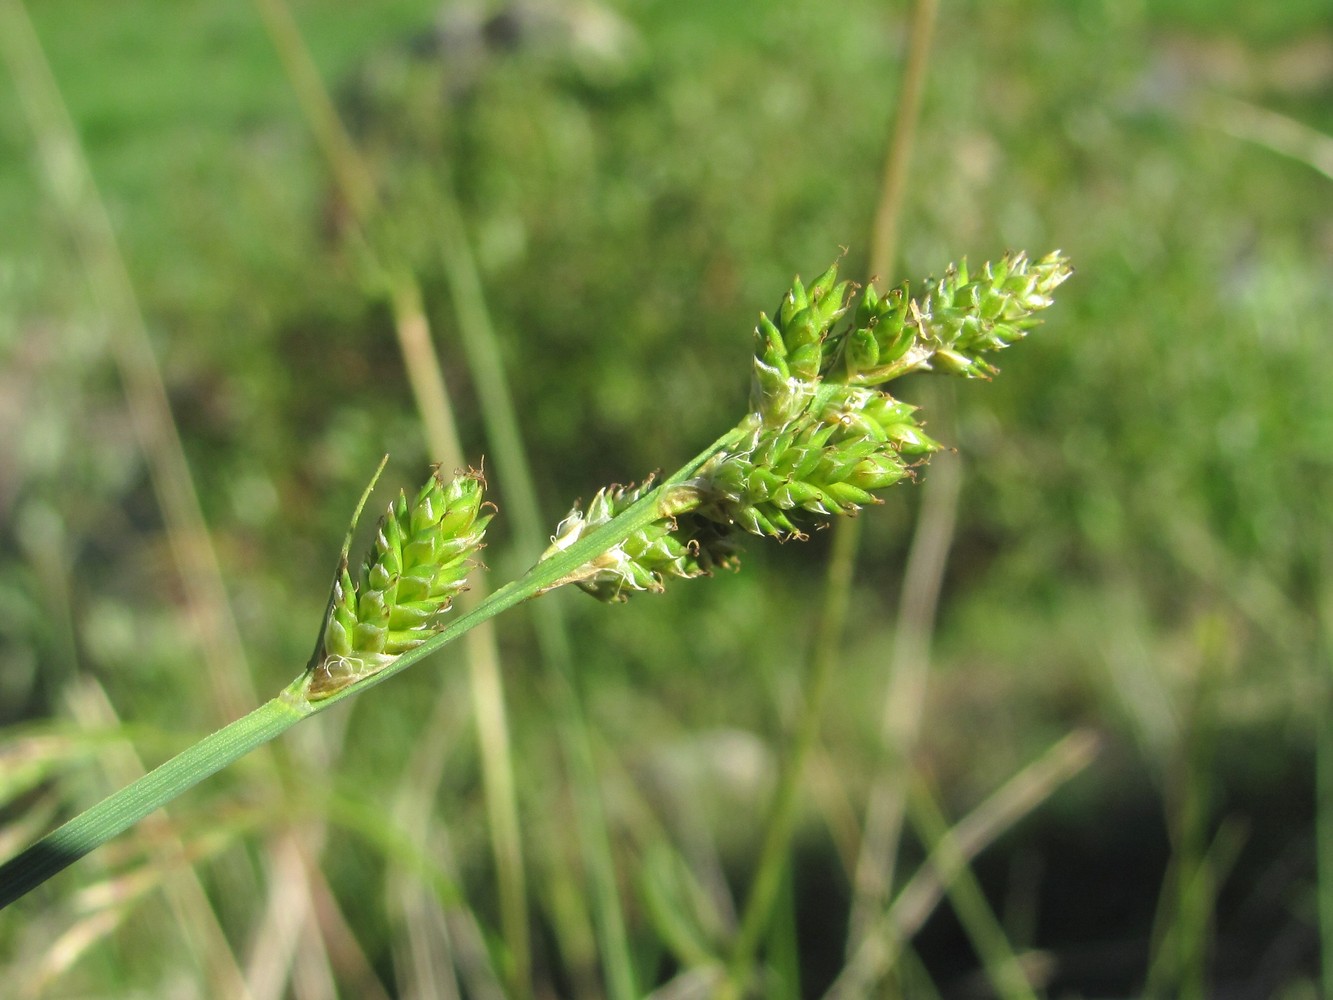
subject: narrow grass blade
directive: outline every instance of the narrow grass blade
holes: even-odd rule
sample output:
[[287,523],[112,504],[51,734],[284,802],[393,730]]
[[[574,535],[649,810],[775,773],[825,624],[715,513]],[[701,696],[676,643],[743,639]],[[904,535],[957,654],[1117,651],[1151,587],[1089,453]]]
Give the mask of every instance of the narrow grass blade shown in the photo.
[[1036,1000],[1036,995],[998,920],[986,900],[979,883],[958,848],[956,840],[950,837],[946,819],[932,792],[923,780],[915,782],[909,794],[909,815],[926,847],[944,864],[955,870],[956,874],[947,891],[953,907],[982,963],[987,977],[998,996],[1007,1000]]
[[[512,959],[510,989],[518,998],[530,993],[530,944],[527,923],[526,887],[511,750],[497,644],[493,630],[483,620],[467,640],[469,675],[476,714],[493,853],[496,860],[502,925]],[[288,5],[282,0],[255,0],[314,134],[353,213],[363,240],[380,206],[373,177],[343,124],[316,67]],[[388,261],[374,262],[389,282],[389,299],[405,367],[431,454],[456,468],[465,465],[448,390],[431,336],[419,286],[412,274]],[[484,575],[472,575],[473,600],[485,593]]]
[[0,867],[0,908],[3,908],[194,785],[280,734],[311,713],[310,707],[283,696],[270,701],[185,750],[126,787],[78,815]]
[[[544,545],[541,516],[530,465],[504,369],[500,347],[471,248],[449,177],[439,181],[440,251],[454,308],[457,329],[477,391],[487,432],[519,552],[539,551]],[[579,838],[591,888],[604,972],[612,997],[633,997],[635,989],[628,935],[618,890],[612,850],[591,750],[591,738],[575,680],[567,627],[558,602],[544,602],[534,607],[533,618],[544,663],[558,677],[553,687],[557,700],[554,720],[580,807],[578,811]]]
[[[871,790],[863,838],[854,881],[854,899],[848,941],[848,954],[855,951],[892,889],[896,858],[906,805],[910,752],[916,741],[926,693],[931,634],[944,570],[953,536],[962,477],[960,461],[954,456],[940,455],[922,489],[920,513],[910,549],[897,622],[888,689],[885,697],[882,727],[887,753],[881,772]],[[936,412],[947,409],[936,400]]]
[[1075,731],[1061,740],[998,789],[951,831],[946,852],[933,855],[908,881],[887,910],[873,924],[826,995],[826,1000],[851,1000],[867,995],[895,964],[909,940],[925,922],[957,874],[958,869],[1053,794],[1057,788],[1083,771],[1095,758],[1099,741],[1088,731]]
[[[1316,746],[1316,803],[1317,893],[1321,946],[1321,978],[1324,997],[1333,996],[1333,727],[1325,723],[1317,727]],[[1333,699],[1326,694],[1324,701],[1326,708],[1325,719],[1329,718],[1329,711],[1333,709]],[[1333,690],[1333,686],[1326,680],[1326,689]],[[1330,669],[1326,662],[1324,670]]]
[[[781,865],[790,840],[795,813],[796,790],[815,742],[833,667],[837,659],[850,598],[852,575],[860,536],[859,521],[842,517],[835,526],[835,538],[826,577],[825,592],[810,668],[810,680],[796,747],[786,760],[773,805],[751,895],[747,901],[731,964],[733,976],[743,976],[770,908]],[[871,233],[871,273],[890,277],[898,242],[898,229],[934,26],[937,0],[917,0],[912,9],[912,28],[902,80],[903,90],[896,113]]]
[[[238,716],[258,700],[213,545],[137,297],[109,215],[58,86],[21,0],[0,1],[0,51],[8,64],[34,134],[50,196],[59,209],[83,260],[93,301],[111,331],[110,346],[123,383],[134,429],[147,463],[158,504],[162,511],[192,622],[197,622],[203,675],[220,719]],[[64,867],[67,849],[85,853],[97,844],[79,838],[44,863]],[[270,769],[263,779],[271,784],[276,780]],[[8,889],[0,880],[0,899]]]

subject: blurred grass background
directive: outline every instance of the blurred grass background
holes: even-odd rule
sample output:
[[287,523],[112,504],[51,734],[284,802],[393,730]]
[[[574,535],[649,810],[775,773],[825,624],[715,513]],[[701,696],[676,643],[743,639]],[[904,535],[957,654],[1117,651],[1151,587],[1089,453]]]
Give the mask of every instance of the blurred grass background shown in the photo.
[[[677,465],[734,422],[747,396],[749,330],[797,272],[811,277],[846,249],[844,274],[862,275],[908,27],[903,3],[694,2],[294,4],[299,28],[383,199],[366,231],[331,176],[262,20],[247,3],[42,0],[26,11],[97,188],[90,193],[48,145],[61,126],[12,34],[0,89],[0,703],[6,856],[64,812],[109,788],[129,744],[150,764],[242,709],[295,676],[309,655],[346,517],[381,453],[393,454],[387,481],[412,487],[431,457],[395,337],[385,260],[418,282],[468,459],[490,454],[439,235],[458,213],[482,281],[547,525],[601,485]],[[1327,2],[941,3],[892,282],[1018,249],[1065,249],[1079,270],[1036,335],[1007,354],[995,383],[959,386],[948,421],[964,474],[912,769],[957,819],[1071,730],[1098,734],[1098,760],[977,858],[971,869],[1039,991],[1050,996],[1321,996],[1319,909],[1333,915],[1333,873],[1317,870],[1317,751],[1328,719],[1333,628],[1333,370],[1327,365],[1333,238],[1333,13]],[[231,995],[227,983],[257,996],[441,995],[459,968],[469,997],[510,982],[465,672],[452,649],[189,794],[160,825],[111,845],[0,917],[0,943],[19,988],[37,996]],[[822,536],[805,545],[747,545],[744,571],[606,609],[579,595],[552,594],[567,619],[638,984],[644,992],[692,968],[687,938],[723,942],[752,872],[768,796],[799,710],[830,546]],[[905,487],[865,517],[850,619],[790,865],[761,995],[820,996],[842,969],[860,823],[886,751],[881,733],[903,571],[922,491]],[[556,688],[524,611],[498,623],[534,943],[535,995],[597,996],[601,989]],[[171,407],[248,667],[212,650],[134,425],[134,382],[114,360],[125,312],[87,206],[106,212]],[[944,905],[882,987],[887,995],[988,996],[974,939]],[[506,523],[506,482],[491,471],[497,517],[486,559],[500,582],[532,562]],[[414,841],[398,797],[425,764],[438,770]],[[284,924],[278,886],[302,885],[306,918]],[[179,878],[181,854],[197,862],[196,894],[154,890]],[[410,907],[393,879],[451,886]],[[919,835],[904,838],[901,872],[920,862]]]

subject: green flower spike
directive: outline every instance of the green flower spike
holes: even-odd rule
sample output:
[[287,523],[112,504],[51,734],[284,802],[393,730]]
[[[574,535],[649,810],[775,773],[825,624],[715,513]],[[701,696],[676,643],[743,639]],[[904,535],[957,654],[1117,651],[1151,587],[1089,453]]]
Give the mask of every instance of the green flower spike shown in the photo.
[[1024,253],[1006,255],[998,264],[985,263],[978,278],[970,278],[966,262],[948,269],[941,280],[927,279],[925,293],[913,299],[907,283],[880,297],[868,287],[856,310],[853,328],[846,334],[841,355],[843,373],[825,372],[832,379],[858,385],[878,385],[915,370],[929,370],[975,378],[989,378],[997,370],[979,355],[1003,349],[1025,336],[1039,322],[1032,315],[1052,304],[1052,292],[1073,273],[1066,258],[1056,250],[1033,265]]
[[751,408],[759,414],[766,425],[781,425],[797,416],[810,403],[819,379],[830,331],[847,310],[846,301],[850,282],[837,283],[837,266],[836,262],[806,290],[798,276],[776,312],[776,323],[763,313],[755,330],[756,351],[751,392]]
[[[659,591],[667,577],[689,578],[734,561],[735,549],[727,536],[734,528],[783,539],[807,537],[808,529],[882,501],[875,494],[907,478],[941,445],[926,435],[915,416],[916,409],[875,388],[912,371],[926,371],[988,379],[997,370],[982,357],[1015,343],[1037,324],[1034,314],[1052,304],[1052,292],[1072,274],[1067,260],[1057,250],[1033,265],[1022,252],[987,265],[973,279],[965,262],[924,283],[924,292],[914,298],[907,283],[882,296],[869,286],[851,311],[852,283],[838,282],[836,263],[807,288],[797,277],[772,318],[762,313],[756,330],[750,412],[738,425],[731,444],[708,460],[674,497],[668,511],[627,540],[559,582],[574,582],[598,598],[623,600],[634,591]],[[647,493],[650,482],[636,490],[617,488],[599,493],[585,514],[577,508],[561,524],[548,555],[564,549]],[[848,325],[834,329],[850,311]]]
[[[447,482],[437,471],[411,502],[401,494],[380,523],[371,552],[355,577],[348,564],[349,530],[317,645],[304,674],[277,696],[52,832],[0,867],[0,906],[4,906],[203,778],[333,701],[411,664],[414,659],[523,600],[570,582],[603,600],[625,600],[631,593],[662,590],[668,578],[693,578],[736,563],[735,530],[782,538],[804,538],[808,528],[879,502],[878,492],[907,478],[939,445],[924,434],[913,409],[877,387],[911,371],[930,371],[984,379],[996,371],[983,357],[1024,337],[1070,272],[1066,259],[1055,252],[1033,265],[1020,253],[970,276],[966,265],[951,269],[914,299],[905,285],[883,296],[867,287],[852,311],[850,283],[838,283],[836,264],[807,287],[797,278],[772,318],[759,317],[750,408],[736,425],[654,490],[652,477],[639,487],[612,487],[598,492],[585,511],[576,507],[559,526],[541,565],[448,626],[441,620],[464,585],[490,517],[481,473],[468,471]],[[356,509],[359,516],[375,483],[373,479]]]
[[312,701],[329,697],[353,683],[380,672],[399,655],[419,645],[442,627],[441,621],[456,594],[466,589],[466,578],[492,515],[483,499],[485,483],[482,473],[471,469],[446,482],[437,467],[412,502],[401,492],[380,522],[371,550],[354,581],[348,562],[346,542],[332,592],[322,638],[310,665],[308,695]]
[[883,502],[873,494],[912,475],[912,460],[929,455],[942,447],[923,433],[913,416],[915,408],[880,392],[847,386],[833,393],[822,409],[813,408],[780,427],[760,429],[740,451],[725,453],[708,463],[691,483],[701,496],[700,514],[724,525],[735,524],[754,534],[802,539],[808,536],[805,529],[822,517],[855,514],[862,506]]

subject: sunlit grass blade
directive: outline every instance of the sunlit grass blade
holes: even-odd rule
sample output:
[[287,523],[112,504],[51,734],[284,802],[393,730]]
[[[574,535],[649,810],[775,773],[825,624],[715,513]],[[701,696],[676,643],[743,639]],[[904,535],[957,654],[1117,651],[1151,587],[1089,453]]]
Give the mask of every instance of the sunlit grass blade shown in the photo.
[[[417,278],[395,260],[381,258],[393,249],[374,245],[368,235],[383,207],[373,176],[346,129],[310,55],[296,21],[284,0],[255,0],[307,118],[346,201],[352,208],[358,238],[372,266],[388,284],[388,295],[400,348],[431,454],[457,468],[464,464],[450,397],[431,335]],[[516,997],[530,993],[530,944],[527,923],[526,882],[518,824],[512,756],[496,638],[490,626],[484,623],[467,641],[471,690],[476,708],[493,853],[496,860],[502,921],[512,960],[510,986]],[[473,580],[479,594],[485,591],[484,575],[476,573]]]
[[[1333,996],[1333,727],[1321,725],[1317,734],[1316,791],[1317,894],[1321,941],[1321,978],[1324,996]],[[1333,700],[1325,695],[1325,705]]]
[[769,924],[765,949],[765,995],[776,1000],[800,1000],[802,995],[801,982],[801,946],[799,942],[797,915],[797,900],[794,886],[795,862],[789,862],[784,868],[784,876],[774,903],[774,916]]
[[[489,311],[475,259],[448,172],[438,183],[439,243],[459,334],[479,397],[498,476],[502,480],[517,549],[521,552],[536,552],[543,544],[540,510],[530,464],[502,360],[501,346]],[[555,723],[577,797],[590,812],[580,810],[579,835],[591,887],[606,979],[614,996],[630,996],[634,988],[628,935],[618,893],[615,866],[595,771],[591,766],[590,736],[576,683],[567,626],[559,602],[544,602],[534,607],[532,615],[544,664],[559,677],[551,687],[556,699]]]
[[[250,992],[217,914],[197,873],[188,866],[165,866],[162,888],[173,919],[170,933],[181,935],[181,944],[188,949],[200,964],[205,988],[214,993],[244,997]],[[91,729],[119,724],[114,708],[101,687],[91,680],[71,692],[69,700],[76,721]],[[146,769],[132,745],[127,742],[117,746],[107,747],[99,757],[112,783],[126,784],[142,776]],[[163,813],[145,819],[145,834],[157,843],[159,851],[166,845],[168,853],[182,859],[190,856],[173,822]],[[225,833],[220,833],[224,843],[230,839]]]
[[947,822],[932,791],[923,780],[917,780],[909,794],[909,816],[928,850],[939,855],[940,863],[953,869],[956,874],[946,891],[974,949],[980,958],[988,980],[998,996],[1007,1000],[1036,1000],[1036,994],[1017,956],[1012,949],[1001,925],[987,901],[975,876],[950,837]]
[[1087,768],[1095,758],[1099,740],[1089,731],[1075,731],[1052,746],[1039,758],[1022,769],[953,828],[942,841],[946,848],[932,855],[906,883],[888,908],[869,926],[826,996],[827,1000],[851,1000],[868,994],[892,969],[911,938],[923,926],[962,867],[1053,794],[1055,790]]
[[[921,503],[906,564],[879,730],[888,752],[870,792],[861,849],[854,878],[854,897],[847,948],[850,955],[860,946],[861,937],[892,892],[899,843],[906,810],[906,797],[911,777],[910,754],[918,738],[925,703],[936,610],[955,527],[962,480],[962,465],[956,456],[941,456],[922,490]],[[949,403],[942,407],[948,420]],[[952,399],[941,391],[937,396]]]
[[[147,326],[112,220],[41,44],[21,0],[0,2],[0,46],[22,99],[44,168],[40,173],[76,245],[93,300],[110,333],[109,345],[122,382],[131,418],[163,517],[185,599],[200,638],[196,647],[210,698],[204,699],[222,719],[236,717],[256,701],[250,669],[223,580],[222,573]],[[261,780],[274,789],[277,779],[270,767]],[[196,891],[193,907],[207,906]],[[229,970],[220,974],[234,980]]]

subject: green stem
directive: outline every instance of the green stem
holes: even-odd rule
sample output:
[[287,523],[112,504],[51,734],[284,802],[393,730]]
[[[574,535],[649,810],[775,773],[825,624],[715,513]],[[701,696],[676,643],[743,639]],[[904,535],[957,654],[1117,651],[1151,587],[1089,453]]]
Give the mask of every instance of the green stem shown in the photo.
[[919,120],[939,0],[916,0],[911,9],[909,35],[901,81],[901,91],[891,133],[871,235],[870,276],[890,283],[899,247],[899,231],[917,125]]
[[0,909],[14,901],[161,806],[305,718],[387,679],[491,618],[560,582],[577,568],[661,516],[659,505],[667,490],[690,478],[709,458],[745,435],[744,427],[728,432],[627,510],[568,549],[538,563],[524,577],[500,589],[473,610],[417,648],[406,653],[381,672],[349,686],[324,699],[312,702],[307,695],[312,674],[304,673],[275,698],[179,754],[135,782],[115,792],[0,866]]
[[976,877],[959,850],[956,840],[951,837],[947,821],[928,784],[920,779],[909,788],[908,801],[911,818],[926,848],[939,863],[955,873],[946,888],[955,912],[982,964],[984,972],[997,996],[1009,1000],[1036,1000],[1036,995],[996,916],[987,901]]
[[[894,119],[871,238],[870,274],[890,283],[899,251],[900,224],[916,130],[919,121],[939,0],[916,0],[911,9],[909,35],[897,112]],[[849,956],[857,949],[866,928],[883,908],[891,887],[902,794],[891,790],[886,782],[903,779],[903,769],[896,761],[871,793],[859,857],[853,875],[853,896],[846,943]],[[931,506],[924,497],[910,552],[919,553],[924,546],[929,521],[944,520],[950,508],[944,501]],[[903,582],[905,590],[917,581],[912,572],[916,560],[909,558]],[[926,587],[938,589],[938,572],[935,579],[923,575]],[[900,677],[899,658],[891,674]],[[938,495],[947,498],[950,490],[941,488]],[[900,609],[900,626],[908,616]],[[927,620],[914,634],[930,626]],[[957,482],[951,476],[944,486]],[[934,486],[926,498],[936,495]],[[836,530],[847,530],[841,523]],[[894,372],[892,378],[906,372]]]
[[335,182],[363,232],[375,212],[377,197],[375,181],[356,150],[303,39],[298,25],[289,7],[280,0],[255,0],[255,5],[275,46],[302,110],[334,174]]
[[0,908],[3,908],[187,790],[273,738],[316,710],[303,700],[295,700],[286,692],[220,729],[62,825],[0,867]]
[[591,738],[581,698],[571,669],[556,671],[555,683],[561,713],[558,734],[572,777],[572,788],[581,854],[587,872],[594,924],[607,997],[611,1000],[632,1000],[641,995],[637,990],[628,933],[616,878],[612,845],[599,788]]
[[805,703],[792,751],[786,761],[771,806],[760,857],[730,961],[730,973],[733,986],[743,983],[751,961],[766,928],[782,881],[797,811],[801,778],[818,738],[824,705],[840,652],[840,639],[847,614],[859,534],[853,527],[859,522],[848,519],[834,535],[821,628],[814,644],[812,668]]
[[[367,266],[385,283],[406,370],[431,457],[457,469],[464,464],[451,401],[424,307],[420,284],[410,268],[396,265],[371,244],[370,234],[383,206],[377,193],[374,175],[344,125],[322,79],[288,4],[281,0],[255,1],[311,128],[324,154],[339,188],[352,210],[357,238],[365,245]],[[499,891],[501,926],[512,959],[507,968],[510,993],[517,999],[530,995],[531,950],[527,924],[527,896],[512,758],[497,641],[489,625],[469,635],[467,660],[482,763],[483,785]],[[485,593],[484,574],[479,569],[473,582],[479,596]],[[484,408],[495,386],[483,381],[480,387]]]
[[[527,895],[513,766],[498,646],[493,629],[487,624],[468,635],[466,657],[482,764],[483,786],[498,887],[501,924],[511,958],[507,971],[509,989],[514,1000],[530,995],[531,950],[527,922]],[[390,299],[401,353],[431,455],[449,467],[460,468],[465,464],[453,407],[437,351],[432,340],[419,283],[410,270],[403,270],[390,278]],[[468,597],[480,603],[487,590],[486,574],[478,568],[471,581],[475,591]]]
[[[506,379],[500,347],[451,179],[446,169],[439,181],[439,247],[455,313],[457,332],[474,379],[507,517],[511,518],[518,551],[537,551],[541,546],[543,532],[537,497],[513,399]],[[602,807],[588,726],[575,679],[566,626],[558,602],[539,602],[533,614],[539,648],[554,677],[556,731],[566,759],[578,807],[575,811],[582,855],[587,876],[607,994],[614,1000],[630,1000],[637,995],[628,937],[616,879],[612,847]],[[506,934],[511,940],[518,928]]]
[[1317,674],[1317,700],[1315,744],[1315,775],[1316,892],[1321,961],[1320,978],[1323,997],[1333,997],[1333,728],[1323,722],[1333,707],[1333,587],[1329,582],[1333,577],[1333,552],[1325,545],[1320,558],[1320,579],[1324,582],[1317,595],[1317,644],[1313,660]]
[[[564,550],[538,562],[522,577],[498,589],[472,610],[418,646],[404,653],[383,669],[312,703],[319,710],[384,681],[446,645],[476,626],[536,595],[560,585],[575,571],[645,526],[670,513],[662,511],[662,502],[671,490],[691,478],[706,461],[745,437],[749,430],[743,425],[730,430],[619,515]],[[304,674],[288,688],[288,694],[306,700],[312,675]]]
[[439,185],[437,213],[440,254],[454,310],[456,330],[472,376],[495,467],[506,517],[513,526],[514,537],[524,546],[540,545],[543,534],[542,519],[516,407],[506,376],[500,343],[491,317],[478,268],[454,190],[452,178],[444,167]]
[[[1320,937],[1322,941],[1321,978],[1324,996],[1333,996],[1333,727],[1319,725],[1316,737],[1316,813],[1317,875],[1316,882]],[[1329,696],[1329,683],[1326,677],[1324,685],[1323,699],[1325,710],[1333,704]]]

